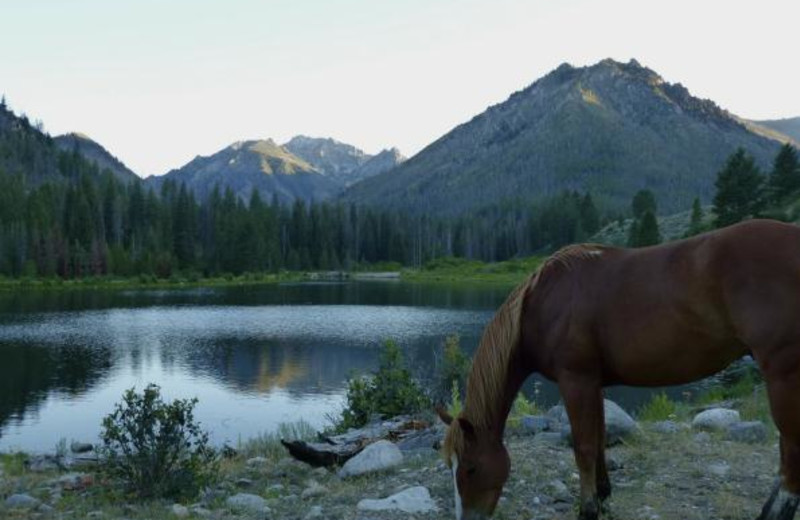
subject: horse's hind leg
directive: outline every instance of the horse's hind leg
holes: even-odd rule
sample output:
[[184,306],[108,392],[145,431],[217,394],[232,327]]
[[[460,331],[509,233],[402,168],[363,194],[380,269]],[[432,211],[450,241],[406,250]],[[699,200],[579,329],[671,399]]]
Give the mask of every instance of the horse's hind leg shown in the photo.
[[800,410],[797,405],[797,396],[800,396],[800,355],[795,354],[799,349],[783,348],[771,352],[768,359],[760,360],[766,381],[772,414],[781,436],[780,447],[781,461],[780,476],[758,520],[792,520],[800,502]]
[[596,520],[600,512],[600,503],[598,495],[598,464],[599,456],[603,456],[599,443],[602,436],[603,420],[603,411],[602,390],[599,382],[572,375],[559,378],[559,387],[571,425],[574,451],[580,477],[580,520]]

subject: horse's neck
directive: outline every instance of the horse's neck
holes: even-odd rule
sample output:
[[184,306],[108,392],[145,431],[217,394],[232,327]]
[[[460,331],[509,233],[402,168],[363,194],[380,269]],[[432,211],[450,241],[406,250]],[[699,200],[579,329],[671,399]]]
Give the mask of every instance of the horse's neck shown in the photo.
[[476,403],[471,403],[468,397],[465,407],[465,416],[499,434],[502,439],[507,419],[511,411],[516,397],[524,381],[532,372],[524,367],[522,363],[516,362],[516,357],[513,355],[506,369],[505,377],[502,382],[502,390],[498,392],[491,392],[484,388],[484,395],[491,395],[495,397]]

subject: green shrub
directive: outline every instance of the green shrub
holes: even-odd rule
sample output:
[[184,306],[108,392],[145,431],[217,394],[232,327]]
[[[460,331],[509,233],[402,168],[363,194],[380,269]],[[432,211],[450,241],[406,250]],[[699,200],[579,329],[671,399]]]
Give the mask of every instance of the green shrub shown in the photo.
[[463,408],[460,392],[459,386],[457,381],[453,380],[451,391],[451,397],[450,404],[448,408],[448,413],[453,417],[458,417],[461,412]]
[[193,411],[198,399],[180,400],[165,404],[160,395],[160,387],[150,383],[140,395],[133,388],[125,392],[122,402],[117,404],[113,412],[102,420],[102,437],[103,472],[113,481],[119,482],[126,490],[143,498],[159,497],[182,498],[193,498],[203,487],[215,479],[217,472],[217,459],[214,451],[209,445],[208,435],[194,420]]
[[373,413],[386,417],[416,413],[429,406],[430,402],[405,365],[399,346],[392,341],[387,341],[384,346],[378,370],[372,376],[352,378],[348,383],[347,403],[340,420],[336,427],[340,430],[366,425]]
[[517,427],[520,426],[522,418],[531,415],[541,415],[542,411],[536,402],[528,400],[522,392],[520,392],[513,403],[511,412],[507,420],[508,424],[513,427]]
[[459,397],[463,398],[465,386],[471,364],[469,357],[465,355],[461,349],[458,335],[453,335],[446,338],[440,353],[436,357],[440,360],[437,365],[432,392],[434,400],[438,402],[445,402],[452,397],[453,386],[456,385]]
[[639,419],[643,421],[660,421],[672,418],[676,415],[677,409],[677,405],[663,392],[652,396],[651,400],[642,407],[637,414]]

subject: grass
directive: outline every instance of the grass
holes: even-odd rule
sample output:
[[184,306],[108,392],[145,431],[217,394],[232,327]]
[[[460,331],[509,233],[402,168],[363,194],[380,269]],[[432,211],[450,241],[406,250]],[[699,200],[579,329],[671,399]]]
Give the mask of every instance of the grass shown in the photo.
[[407,269],[402,272],[402,279],[413,281],[436,282],[459,282],[464,281],[509,284],[515,284],[522,281],[539,267],[545,258],[535,256],[521,259],[515,259],[494,263],[485,263],[481,261],[450,257],[445,257],[430,261],[420,269]]
[[652,422],[668,420],[676,417],[678,409],[678,405],[663,392],[653,396],[649,402],[647,403],[638,411],[637,418],[642,421],[652,421]]
[[315,439],[317,432],[309,423],[302,419],[296,422],[279,424],[275,432],[263,433],[255,437],[244,442],[240,441],[238,449],[245,457],[250,458],[260,456],[264,457],[271,461],[275,461],[286,456],[286,450],[280,442],[282,440],[296,440],[311,441]]

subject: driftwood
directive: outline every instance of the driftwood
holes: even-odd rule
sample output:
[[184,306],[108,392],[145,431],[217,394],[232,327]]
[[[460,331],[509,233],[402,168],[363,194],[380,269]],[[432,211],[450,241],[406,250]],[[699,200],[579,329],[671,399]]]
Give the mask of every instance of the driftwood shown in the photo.
[[352,429],[345,433],[333,436],[318,435],[319,442],[291,441],[280,440],[292,457],[315,467],[341,466],[348,460],[360,452],[364,447],[378,440],[387,439],[395,442],[429,426],[427,422],[411,419],[407,417],[399,417],[391,420],[374,423],[359,429]]
[[364,446],[359,444],[352,444],[338,445],[326,443],[309,443],[302,441],[289,441],[281,440],[282,445],[289,451],[290,455],[296,459],[316,467],[340,466],[363,449]]

